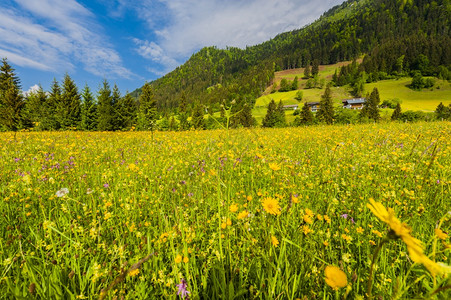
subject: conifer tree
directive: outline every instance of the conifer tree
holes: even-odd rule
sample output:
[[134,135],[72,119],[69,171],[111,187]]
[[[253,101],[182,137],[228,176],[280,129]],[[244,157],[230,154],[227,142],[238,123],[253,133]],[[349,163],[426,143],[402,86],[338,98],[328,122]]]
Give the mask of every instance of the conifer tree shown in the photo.
[[391,117],[391,120],[394,121],[399,120],[401,118],[402,114],[400,102],[399,104],[398,102],[395,108]]
[[58,109],[61,98],[61,90],[58,82],[54,79],[44,108],[45,110],[45,116],[42,121],[42,127],[46,130],[57,130],[61,128],[59,121],[58,113]]
[[197,104],[194,108],[192,118],[192,124],[195,129],[205,129],[206,127],[205,121],[204,118],[204,113],[203,108],[201,104]]
[[285,110],[284,110],[282,101],[280,100],[277,106],[276,113],[276,122],[275,127],[285,127],[286,125],[286,121]]
[[332,98],[331,93],[330,86],[328,85],[325,90],[324,94],[321,97],[321,99],[319,104],[320,106],[317,115],[318,120],[327,124],[333,124],[334,118],[334,110]]
[[446,107],[441,101],[437,107],[436,106],[435,115],[437,120],[447,119],[445,118],[447,111],[446,112],[447,108]]
[[119,103],[121,98],[121,94],[116,84],[115,84],[112,91],[112,102],[111,100],[112,108],[111,114],[112,124],[113,130],[118,130],[122,128],[124,126],[121,124],[121,120],[118,114],[119,108]]
[[97,106],[94,100],[93,94],[92,94],[88,85],[86,84],[83,90],[81,95],[82,99],[81,118],[81,129],[84,130],[89,131],[97,129],[97,123],[98,119],[97,112]]
[[156,125],[157,111],[157,104],[150,83],[146,83],[142,89],[142,93],[139,98],[139,106],[137,124],[139,130],[154,130]]
[[277,106],[273,98],[268,105],[267,112],[262,122],[262,127],[271,128],[276,126],[277,118]]
[[98,114],[97,129],[100,131],[109,131],[114,130],[113,117],[113,99],[111,91],[109,84],[106,79],[104,79],[102,87],[99,89],[97,99],[98,105],[97,110],[98,108]]
[[60,101],[57,110],[59,121],[61,128],[66,130],[71,128],[75,128],[80,125],[81,119],[81,99],[77,87],[75,83],[67,73],[64,78],[63,87]]
[[119,100],[117,113],[120,125],[119,129],[126,130],[130,130],[135,124],[136,126],[137,118],[137,106],[136,102],[129,92],[126,95]]
[[300,124],[312,124],[314,119],[313,113],[311,111],[306,101],[303,106],[299,118]]
[[380,118],[380,114],[379,109],[378,107],[380,102],[380,98],[379,93],[377,88],[374,88],[370,95],[369,99],[367,101],[367,109],[368,117],[374,121],[378,121]]
[[8,130],[16,132],[20,128],[22,127],[23,121],[23,110],[25,106],[25,102],[20,90],[20,81],[16,76],[13,68],[9,64],[5,57],[0,68],[0,125],[2,125]]
[[304,70],[304,78],[308,79],[309,78],[310,78],[311,71],[310,68],[310,61],[308,61]]
[[187,108],[188,110],[187,103],[187,99],[185,93],[183,92],[180,99],[179,106],[179,120],[180,124],[179,127],[180,130],[189,130],[190,126],[188,119],[188,115]]
[[319,61],[318,59],[314,59],[312,64],[311,73],[312,76],[318,75],[319,71]]
[[32,123],[36,126],[36,129],[45,130],[49,129],[42,126],[45,125],[45,121],[43,125],[42,121],[47,117],[47,113],[45,107],[46,107],[47,95],[43,90],[41,86],[39,86],[38,90],[28,93],[26,101],[25,109],[27,116]]
[[294,80],[292,82],[291,86],[291,90],[297,90],[299,86],[298,76],[295,76]]

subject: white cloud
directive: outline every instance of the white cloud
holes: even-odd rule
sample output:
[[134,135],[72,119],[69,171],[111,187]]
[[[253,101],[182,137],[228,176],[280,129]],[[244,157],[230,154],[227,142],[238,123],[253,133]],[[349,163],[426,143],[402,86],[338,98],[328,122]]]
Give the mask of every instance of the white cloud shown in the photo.
[[20,7],[3,7],[0,3],[0,44],[2,48],[0,53],[5,53],[12,62],[19,65],[43,70],[64,72],[74,70],[76,65],[80,64],[90,73],[101,76],[129,78],[133,75],[130,71],[123,67],[122,61],[118,53],[108,44],[107,39],[101,33],[101,27],[96,23],[94,15],[75,0],[15,0]]
[[[174,60],[181,64],[183,59],[204,46],[217,46],[221,48],[228,46],[233,46],[242,48],[264,42],[280,33],[299,28],[312,22],[328,9],[335,5],[339,4],[344,0],[327,0],[323,1],[311,0],[250,0],[246,1],[234,0],[227,1],[221,0],[148,0],[137,2],[129,0],[130,7],[134,7],[140,18],[144,21],[157,37],[157,42],[146,42],[150,48],[147,52],[139,50],[143,46],[138,44],[138,52],[143,56],[155,60],[161,50],[162,57],[171,58],[159,61],[167,67],[172,65]],[[166,8],[166,13],[162,16],[159,10],[153,9],[162,5]],[[127,0],[120,0],[121,4]]]
[[36,84],[32,86],[28,89],[29,90],[23,92],[23,95],[26,97],[33,93],[39,92],[38,91],[42,88],[38,85]]

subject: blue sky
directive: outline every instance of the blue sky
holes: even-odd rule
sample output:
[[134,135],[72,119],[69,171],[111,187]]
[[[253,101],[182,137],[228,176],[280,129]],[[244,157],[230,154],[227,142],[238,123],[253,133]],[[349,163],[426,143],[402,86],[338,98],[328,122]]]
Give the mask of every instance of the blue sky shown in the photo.
[[194,53],[205,46],[216,46],[220,48],[232,46],[241,48],[261,43],[283,32],[299,28],[314,21],[324,12],[335,5],[340,4],[342,0],[140,0],[0,0],[0,58],[6,57],[16,70],[22,82],[22,88],[25,92],[37,84],[41,84],[44,90],[48,90],[54,78],[61,82],[66,72],[74,79],[80,90],[88,84],[95,93],[105,77],[112,86],[115,82],[122,92],[131,91],[140,86],[146,81],[157,79],[182,64]]

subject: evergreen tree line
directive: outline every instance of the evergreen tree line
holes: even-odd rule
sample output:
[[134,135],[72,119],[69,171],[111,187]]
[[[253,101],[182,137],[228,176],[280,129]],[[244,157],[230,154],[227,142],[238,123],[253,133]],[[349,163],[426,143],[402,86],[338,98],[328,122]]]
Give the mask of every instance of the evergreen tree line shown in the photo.
[[67,73],[61,84],[54,80],[49,92],[45,92],[41,87],[37,90],[25,94],[21,92],[20,80],[15,74],[14,70],[9,64],[5,57],[0,68],[0,123],[4,130],[15,131],[19,129],[50,130],[94,130],[105,131],[139,129],[144,130],[151,130],[154,126],[153,122],[156,117],[156,102],[149,83],[143,87],[143,92],[137,101],[128,93],[123,97],[115,84],[112,89],[105,79],[95,96],[87,85],[80,93],[75,83]]

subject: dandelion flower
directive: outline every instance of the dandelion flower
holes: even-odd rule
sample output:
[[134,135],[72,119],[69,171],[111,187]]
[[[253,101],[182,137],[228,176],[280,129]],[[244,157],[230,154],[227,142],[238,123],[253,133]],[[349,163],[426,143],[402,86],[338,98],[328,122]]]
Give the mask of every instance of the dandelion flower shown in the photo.
[[184,264],[185,263],[188,263],[189,259],[189,258],[185,256],[183,259]]
[[265,211],[270,214],[275,215],[280,215],[281,213],[279,204],[277,200],[271,197],[269,197],[264,199],[262,204]]
[[327,284],[331,287],[336,290],[339,288],[345,287],[347,284],[347,279],[346,274],[337,267],[335,266],[327,266],[325,270],[325,276],[326,276],[325,280]]
[[273,236],[271,236],[271,242],[274,247],[277,247],[279,245],[279,241],[278,241],[277,237]]

